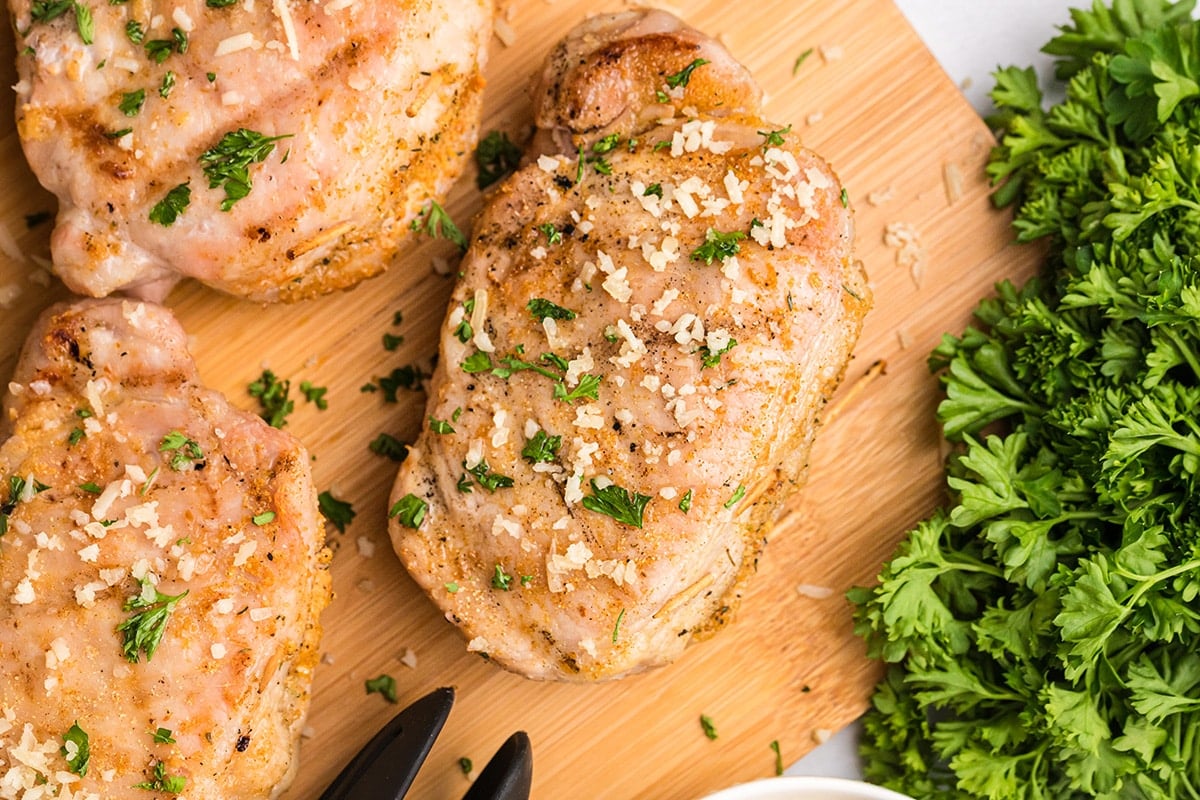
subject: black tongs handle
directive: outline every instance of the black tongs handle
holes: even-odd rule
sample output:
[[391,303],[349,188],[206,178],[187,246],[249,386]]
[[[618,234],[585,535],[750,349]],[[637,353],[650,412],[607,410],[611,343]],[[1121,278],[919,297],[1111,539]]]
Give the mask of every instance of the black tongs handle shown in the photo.
[[528,800],[532,782],[532,749],[528,735],[523,731],[518,731],[509,737],[493,756],[471,785],[462,800]]
[[448,716],[454,701],[454,689],[445,687],[435,690],[402,710],[362,748],[321,796],[319,800],[400,800],[407,792],[430,751]]

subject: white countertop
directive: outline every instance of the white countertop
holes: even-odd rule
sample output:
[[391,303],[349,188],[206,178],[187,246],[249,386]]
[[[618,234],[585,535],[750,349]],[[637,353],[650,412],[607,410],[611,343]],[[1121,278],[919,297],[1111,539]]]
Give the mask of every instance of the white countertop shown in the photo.
[[[991,75],[997,68],[1014,65],[1022,67],[1035,66],[1044,78],[1052,75],[1052,61],[1039,50],[1070,19],[1068,8],[1091,6],[1087,0],[907,0],[895,0],[896,4],[919,34],[947,73],[960,88],[977,111],[985,116],[994,109],[989,94],[994,82]],[[786,774],[862,778],[862,772],[857,754],[858,724],[838,733],[789,768]]]

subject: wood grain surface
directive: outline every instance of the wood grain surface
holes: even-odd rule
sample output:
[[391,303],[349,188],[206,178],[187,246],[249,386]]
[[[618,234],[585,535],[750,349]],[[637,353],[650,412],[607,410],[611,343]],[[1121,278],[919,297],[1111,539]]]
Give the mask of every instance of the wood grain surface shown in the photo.
[[[456,255],[446,241],[420,240],[401,254],[387,274],[347,292],[291,306],[265,307],[230,299],[195,285],[182,285],[167,300],[191,335],[203,378],[244,408],[256,408],[245,387],[267,366],[293,383],[293,394],[303,379],[329,388],[327,411],[298,399],[288,426],[312,451],[317,485],[352,503],[358,515],[343,535],[330,528],[336,598],[323,618],[326,633],[298,778],[286,798],[314,799],[352,754],[398,709],[364,690],[363,681],[385,672],[396,677],[402,705],[442,684],[457,687],[458,703],[410,797],[459,798],[468,786],[457,760],[469,756],[479,769],[512,730],[526,729],[534,747],[535,798],[695,798],[733,783],[774,774],[773,740],[789,764],[864,711],[877,670],[854,635],[845,589],[871,580],[906,529],[941,501],[941,448],[933,413],[939,391],[924,362],[944,331],[960,332],[977,301],[1002,277],[1029,274],[1037,254],[1010,245],[1007,216],[991,210],[982,170],[992,138],[889,0],[761,0],[752,3],[680,2],[672,10],[723,40],[765,87],[768,119],[788,124],[835,165],[856,210],[857,246],[877,297],[830,420],[814,450],[809,484],[777,525],[734,626],[690,649],[678,664],[653,673],[601,685],[537,684],[512,675],[466,652],[463,642],[404,574],[388,545],[384,513],[395,465],[367,449],[380,431],[411,441],[420,425],[424,395],[403,389],[394,404],[359,387],[399,366],[429,361],[451,284],[432,264]],[[22,254],[14,259],[0,245],[0,380],[7,380],[33,316],[64,291],[46,272],[50,223],[27,216],[56,209],[23,162],[8,101],[0,109],[0,224]],[[620,9],[620,1],[502,0],[499,10],[517,35],[510,47],[493,38],[484,126],[524,140],[530,116],[526,87],[554,40],[589,12]],[[466,225],[481,201],[469,174],[446,203],[453,218]],[[14,83],[12,30],[6,25],[0,36],[0,73],[6,87]],[[380,342],[385,332],[404,336],[403,345],[389,353]],[[899,247],[885,242],[888,225],[914,242]],[[705,738],[699,715],[713,719],[719,738]],[[862,378],[877,361],[884,366],[874,378]]]

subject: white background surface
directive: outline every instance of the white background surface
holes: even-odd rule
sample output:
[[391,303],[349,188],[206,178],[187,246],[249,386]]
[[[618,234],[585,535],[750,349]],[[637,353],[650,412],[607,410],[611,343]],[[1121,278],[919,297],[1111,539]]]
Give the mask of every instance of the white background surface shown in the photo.
[[[1036,66],[1044,79],[1052,76],[1052,60],[1038,51],[1070,20],[1068,9],[1072,7],[1091,7],[1089,0],[905,0],[894,0],[947,73],[979,113],[986,115],[993,109],[989,94],[994,82],[991,75],[999,66]],[[839,733],[788,769],[787,774],[860,778],[862,773],[856,750],[859,726],[853,725]]]

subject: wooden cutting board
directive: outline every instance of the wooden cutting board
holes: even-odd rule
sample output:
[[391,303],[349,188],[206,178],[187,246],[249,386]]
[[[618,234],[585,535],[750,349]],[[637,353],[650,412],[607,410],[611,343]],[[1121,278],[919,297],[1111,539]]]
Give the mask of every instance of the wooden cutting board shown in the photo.
[[[192,335],[203,378],[244,408],[256,408],[245,387],[267,366],[297,386],[303,379],[328,388],[326,411],[299,399],[287,427],[311,449],[318,486],[352,502],[358,515],[343,535],[330,529],[336,598],[323,619],[326,632],[299,775],[287,798],[313,799],[361,744],[397,710],[363,688],[364,680],[385,673],[395,676],[403,704],[442,684],[457,687],[458,703],[411,797],[459,798],[468,785],[457,761],[468,756],[479,769],[512,730],[527,730],[535,750],[535,798],[688,798],[774,772],[773,740],[787,765],[863,712],[878,671],[854,636],[846,589],[871,580],[906,529],[941,501],[941,448],[933,413],[939,391],[924,362],[944,331],[960,332],[978,299],[1001,277],[1029,274],[1037,253],[1008,245],[1007,216],[991,210],[982,173],[991,136],[889,0],[766,0],[744,4],[685,1],[673,9],[695,25],[720,36],[765,87],[768,118],[793,127],[840,172],[857,212],[858,250],[874,285],[876,301],[828,424],[813,454],[810,483],[776,528],[735,625],[659,672],[601,685],[538,684],[510,675],[466,652],[462,641],[409,581],[388,548],[384,513],[395,466],[366,447],[382,431],[411,441],[422,419],[423,394],[403,391],[393,405],[359,387],[399,366],[429,359],[451,283],[430,265],[455,253],[444,241],[423,240],[404,252],[387,274],[349,292],[288,307],[264,307],[226,298],[194,285],[181,286],[168,300]],[[54,199],[39,189],[20,155],[9,102],[0,112],[0,380],[7,380],[32,318],[63,290],[45,272],[50,224],[26,216],[55,210]],[[493,38],[484,130],[502,129],[519,139],[529,124],[527,82],[554,40],[590,11],[620,9],[619,0],[502,0],[500,12],[517,36],[508,48]],[[446,204],[453,217],[466,225],[481,200],[468,176]],[[0,34],[0,74],[6,87],[14,82],[12,33],[6,24]],[[380,343],[385,332],[404,336],[402,347],[390,353]],[[719,738],[705,738],[699,715],[712,718]],[[21,258],[6,256],[5,231],[20,249]],[[906,246],[885,243],[888,225]],[[886,365],[875,378],[863,378],[877,361]]]

